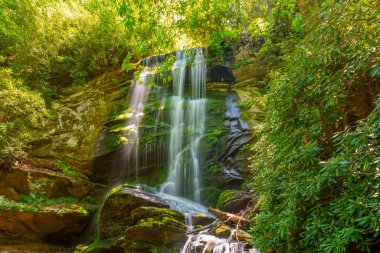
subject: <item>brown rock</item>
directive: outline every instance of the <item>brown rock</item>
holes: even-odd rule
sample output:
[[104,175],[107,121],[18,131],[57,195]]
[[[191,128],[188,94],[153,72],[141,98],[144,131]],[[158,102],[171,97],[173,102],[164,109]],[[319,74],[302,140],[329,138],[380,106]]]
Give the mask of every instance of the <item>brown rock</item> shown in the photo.
[[151,219],[147,219],[140,222],[138,225],[128,228],[125,234],[126,238],[159,246],[172,246],[176,244],[180,244],[186,242],[186,236],[185,234],[186,230],[175,222],[171,222],[168,220],[159,221]]
[[108,238],[118,236],[123,227],[133,224],[131,213],[134,209],[144,206],[151,207],[166,207],[160,203],[152,196],[147,194],[136,188],[126,188],[120,187],[112,190],[110,194],[105,202],[100,215],[101,238]]
[[79,235],[90,221],[90,217],[87,213],[79,211],[75,211],[71,205],[71,208],[66,209],[62,207],[58,211],[54,210],[44,210],[35,212],[31,211],[23,211],[1,210],[0,213],[0,241],[27,241],[40,242],[44,241],[49,242],[67,242]]
[[88,181],[75,178],[69,177],[46,170],[39,170],[32,168],[12,168],[7,173],[3,173],[0,178],[0,192],[7,192],[6,198],[7,197],[13,200],[15,195],[11,193],[9,189],[13,189],[18,194],[28,195],[32,193],[42,193],[49,198],[69,197],[82,198],[88,196],[93,185]]

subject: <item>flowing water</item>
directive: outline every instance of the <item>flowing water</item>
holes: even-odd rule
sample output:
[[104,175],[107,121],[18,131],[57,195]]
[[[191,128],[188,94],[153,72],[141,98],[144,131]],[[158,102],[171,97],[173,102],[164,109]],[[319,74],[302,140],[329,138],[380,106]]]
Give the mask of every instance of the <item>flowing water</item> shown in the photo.
[[193,235],[189,236],[187,241],[181,252],[182,253],[241,253],[260,253],[254,249],[247,249],[245,243],[232,240],[231,238],[225,239],[218,238],[214,236],[205,234],[201,234],[197,235]]
[[[165,182],[161,187],[162,192],[191,199],[197,202],[200,202],[201,175],[200,170],[202,158],[201,159],[200,143],[204,133],[206,113],[206,76],[207,68],[202,49],[197,49],[191,53],[184,51],[177,52],[176,59],[173,70],[173,95],[171,98],[171,128],[169,152],[168,176]],[[191,97],[186,99],[185,94],[186,66],[191,58],[193,58],[191,65],[191,77],[190,81],[191,91]]]
[[[142,61],[145,68],[134,82],[129,95],[130,106],[127,115],[125,130],[125,150],[124,155],[128,165],[124,171],[119,177],[117,185],[124,184],[127,179],[139,183],[139,177],[148,175],[139,175],[141,168],[148,167],[150,163],[157,164],[156,160],[163,161],[162,156],[167,155],[167,176],[159,191],[149,186],[140,185],[141,189],[155,197],[159,201],[168,205],[171,209],[176,210],[185,214],[188,232],[192,231],[194,227],[192,220],[194,214],[202,213],[211,216],[208,212],[207,208],[201,205],[200,190],[202,186],[201,179],[204,158],[201,154],[205,152],[202,148],[202,139],[205,133],[206,113],[206,83],[207,67],[203,49],[197,49],[189,51],[180,51],[176,53],[176,60],[173,66],[172,73],[173,81],[171,97],[167,97],[168,92],[167,88],[159,87],[152,87],[151,81],[159,82],[159,76],[151,73],[150,69],[164,60],[164,56],[146,58]],[[181,252],[186,253],[211,252],[216,253],[229,253],[258,252],[252,249],[247,251],[246,243],[240,242],[233,239],[233,234],[227,239],[218,238],[203,231],[198,234],[189,235],[186,243]],[[145,143],[143,149],[140,145],[140,139],[145,133],[141,127],[146,103],[152,92],[160,100],[159,109],[154,112],[155,125],[153,130],[155,137],[167,99],[170,103],[170,130],[169,139],[167,143],[156,137],[153,142]],[[97,234],[99,239],[99,223],[100,209],[97,215]],[[187,84],[186,80],[190,80]]]

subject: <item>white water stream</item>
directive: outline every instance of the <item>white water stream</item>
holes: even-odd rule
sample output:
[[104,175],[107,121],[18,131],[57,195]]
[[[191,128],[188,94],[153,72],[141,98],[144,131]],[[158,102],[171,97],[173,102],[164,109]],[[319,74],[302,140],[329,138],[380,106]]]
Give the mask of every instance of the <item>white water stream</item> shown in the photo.
[[[173,68],[173,95],[171,98],[171,130],[169,152],[168,176],[165,182],[161,187],[162,192],[191,199],[200,203],[201,174],[200,172],[201,162],[200,141],[204,133],[206,112],[205,110],[206,106],[206,76],[207,68],[202,49],[197,49],[192,51],[192,55],[185,51],[179,51],[176,55],[176,61]],[[186,65],[192,57],[193,59],[191,66],[191,77],[190,81],[191,91],[191,98],[185,98]]]

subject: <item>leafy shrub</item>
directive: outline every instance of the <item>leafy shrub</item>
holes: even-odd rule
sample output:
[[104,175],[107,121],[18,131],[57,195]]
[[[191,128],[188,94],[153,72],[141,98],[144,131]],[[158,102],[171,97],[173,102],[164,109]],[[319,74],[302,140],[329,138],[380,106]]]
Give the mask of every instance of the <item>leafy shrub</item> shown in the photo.
[[[251,186],[255,193],[260,196],[260,212],[254,217],[251,232],[253,236],[253,245],[264,251],[268,249],[280,249],[287,252],[345,252],[349,250],[369,251],[379,240],[380,201],[378,197],[379,129],[379,112],[380,100],[373,99],[378,91],[379,77],[377,73],[370,71],[378,67],[379,57],[373,52],[378,50],[379,22],[367,22],[377,20],[380,12],[373,1],[327,1],[320,6],[318,20],[313,16],[309,17],[307,26],[303,27],[303,37],[286,37],[282,44],[285,62],[279,70],[272,74],[268,89],[265,121],[254,150],[252,167],[256,177],[251,181]],[[367,96],[365,101],[354,103],[358,96]],[[297,47],[291,46],[298,42]]]

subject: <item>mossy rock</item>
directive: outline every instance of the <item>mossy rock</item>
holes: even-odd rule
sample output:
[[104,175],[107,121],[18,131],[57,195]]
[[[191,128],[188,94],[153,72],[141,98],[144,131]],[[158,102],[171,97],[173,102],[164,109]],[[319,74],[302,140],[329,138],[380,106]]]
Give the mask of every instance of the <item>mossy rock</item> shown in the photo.
[[125,233],[126,238],[136,241],[143,242],[158,246],[173,246],[183,244],[186,240],[186,234],[185,236],[186,229],[186,225],[172,218],[165,217],[161,220],[152,218],[142,220],[135,226],[129,227]]
[[219,196],[218,202],[216,206],[217,209],[222,209],[225,203],[234,198],[234,196],[239,192],[236,190],[224,190]]
[[251,193],[243,191],[231,190],[227,190],[220,194],[217,206],[217,209],[219,209],[226,212],[233,213],[238,213],[241,211],[246,209],[250,204],[254,205],[257,201],[257,200]]
[[91,216],[89,212],[77,205],[64,205],[62,204],[57,208],[49,207],[39,210],[30,211],[16,210],[0,210],[0,224],[1,230],[0,237],[0,241],[15,241],[19,240],[25,242],[42,242],[62,244],[63,243],[70,243],[78,237],[91,220]]
[[[205,187],[201,189],[201,200],[203,205],[208,206],[216,207],[217,203],[218,203],[218,199],[222,191],[219,189],[215,187]],[[217,176],[221,181],[223,179],[222,176],[210,174],[211,175],[207,175],[208,180],[211,181],[213,176],[214,180]]]
[[239,229],[237,232],[237,237],[239,241],[243,241],[250,242],[252,240],[252,236],[250,234],[243,230]]
[[[119,235],[118,233],[124,227],[133,225],[133,221],[130,215],[133,210],[139,207],[145,206],[152,207],[167,207],[160,203],[152,196],[143,192],[136,188],[131,188],[119,187],[114,189],[113,189],[104,204],[103,208],[101,212],[100,217],[101,238],[109,238],[114,237]],[[115,229],[115,225],[121,227],[120,229]]]
[[214,223],[214,218],[211,217],[203,214],[194,214],[192,218],[193,224],[196,226],[205,226],[211,224],[213,221]]
[[229,226],[223,225],[219,227],[214,231],[216,237],[221,238],[229,238],[231,234],[231,228]]
[[151,253],[151,245],[132,241],[128,240],[122,236],[121,238],[115,239],[101,240],[97,240],[92,243],[88,246],[80,245],[76,247],[75,253],[122,253],[126,252],[131,253]]
[[132,220],[137,221],[144,219],[150,218],[154,218],[155,217],[159,219],[167,218],[171,218],[181,222],[181,223],[185,223],[185,218],[183,214],[179,212],[165,208],[149,207],[140,207],[133,210],[130,215],[132,219]]

